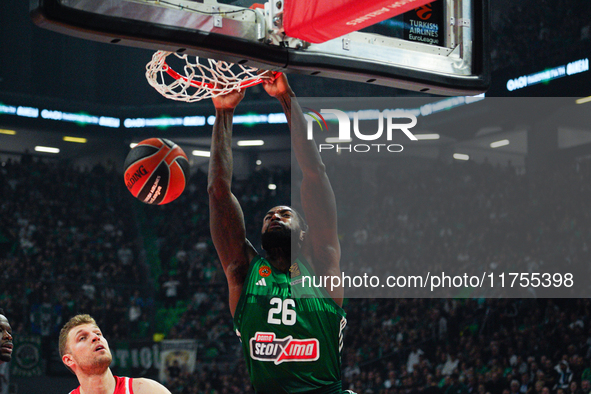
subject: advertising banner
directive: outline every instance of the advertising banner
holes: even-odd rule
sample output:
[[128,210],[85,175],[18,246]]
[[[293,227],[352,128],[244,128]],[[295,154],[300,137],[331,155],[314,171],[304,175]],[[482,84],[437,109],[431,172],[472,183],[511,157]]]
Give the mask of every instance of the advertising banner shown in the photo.
[[23,335],[18,335],[13,340],[14,347],[13,354],[13,358],[10,364],[12,377],[28,377],[39,376],[43,374],[41,358],[41,336]]
[[154,377],[158,375],[160,360],[160,344],[150,341],[122,341],[111,344],[111,349],[113,360],[111,367],[113,371],[116,375],[127,376],[131,376]]
[[160,361],[160,369],[159,380],[164,384],[179,375],[186,372],[191,373],[195,371],[197,348],[197,340],[165,340],[161,342]]
[[411,41],[420,42],[440,46],[444,46],[444,15],[443,0],[436,0],[434,2],[420,6],[404,14],[405,29],[404,30],[404,39]]

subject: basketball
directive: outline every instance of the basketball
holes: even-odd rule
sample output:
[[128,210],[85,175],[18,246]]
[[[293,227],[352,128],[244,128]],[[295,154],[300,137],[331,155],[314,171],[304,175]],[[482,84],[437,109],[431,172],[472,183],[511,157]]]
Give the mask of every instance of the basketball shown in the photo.
[[151,138],[140,142],[129,152],[124,164],[124,178],[127,188],[134,197],[147,204],[162,205],[173,201],[182,194],[189,178],[189,164],[187,156],[181,148],[170,140],[159,138]]

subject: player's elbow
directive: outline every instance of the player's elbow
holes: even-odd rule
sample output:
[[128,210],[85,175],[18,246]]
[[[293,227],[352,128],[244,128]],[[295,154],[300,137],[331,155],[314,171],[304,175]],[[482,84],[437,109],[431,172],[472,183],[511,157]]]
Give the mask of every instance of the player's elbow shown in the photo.
[[315,163],[312,165],[307,166],[304,168],[302,168],[303,175],[310,178],[315,177],[313,178],[318,178],[322,177],[326,175],[326,166],[321,162],[319,163]]
[[218,199],[222,199],[228,197],[231,193],[231,185],[226,182],[222,180],[209,181],[207,189],[210,198]]

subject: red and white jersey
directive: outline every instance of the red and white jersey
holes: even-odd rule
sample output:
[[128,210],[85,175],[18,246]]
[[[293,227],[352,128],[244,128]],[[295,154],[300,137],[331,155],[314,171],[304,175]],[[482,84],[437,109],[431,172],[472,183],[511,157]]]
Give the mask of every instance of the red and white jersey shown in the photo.
[[[133,394],[133,390],[132,385],[133,378],[124,377],[120,377],[114,376],[116,381],[116,386],[113,394]],[[69,393],[71,394],[80,394],[80,386],[74,390]]]

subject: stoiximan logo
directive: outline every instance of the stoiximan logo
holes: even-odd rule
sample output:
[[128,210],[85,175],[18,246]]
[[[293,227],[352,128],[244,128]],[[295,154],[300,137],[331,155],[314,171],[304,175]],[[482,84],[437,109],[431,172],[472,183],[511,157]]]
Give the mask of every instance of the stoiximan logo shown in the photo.
[[[353,142],[351,134],[351,121],[347,113],[334,109],[321,109],[319,113],[313,110],[305,115],[307,122],[307,140],[314,140],[313,135],[314,123],[318,124],[321,130],[325,130],[320,122],[320,118],[328,131],[328,127],[322,114],[331,114],[337,117],[339,128],[339,134],[337,144],[327,143],[319,143],[318,148],[319,152],[331,150],[363,153],[373,151],[379,152],[384,151],[395,153],[402,152],[403,146],[399,144],[373,143],[367,143],[343,145],[343,143]],[[365,141],[376,141],[381,138],[384,133],[384,117],[386,120],[386,140],[391,142],[395,131],[401,131],[412,141],[417,141],[417,138],[408,130],[417,124],[416,116],[410,113],[400,110],[385,110],[379,113],[378,120],[378,130],[372,134],[363,134],[359,129],[359,113],[355,111],[353,122],[353,133],[358,140]],[[407,119],[411,122],[403,123],[399,123],[399,119]]]

